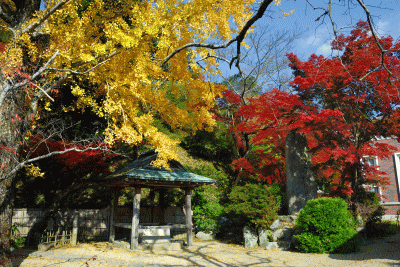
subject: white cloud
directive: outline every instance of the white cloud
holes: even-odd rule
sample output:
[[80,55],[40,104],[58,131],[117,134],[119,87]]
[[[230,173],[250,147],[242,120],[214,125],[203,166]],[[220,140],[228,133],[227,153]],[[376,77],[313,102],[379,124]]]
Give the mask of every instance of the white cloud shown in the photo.
[[315,51],[320,47],[324,45],[330,38],[330,34],[328,29],[323,27],[319,27],[316,31],[310,31],[308,36],[301,38],[297,41],[300,47],[313,50]]
[[380,20],[376,25],[375,29],[376,29],[379,34],[379,35],[383,36],[387,36],[389,32],[390,24],[388,21],[384,21]]
[[311,45],[315,46],[320,44],[322,41],[322,39],[321,38],[316,36],[317,35],[310,35],[309,37],[304,40],[304,44],[308,46]]
[[319,55],[323,55],[325,57],[330,56],[332,52],[331,47],[329,43],[326,43],[318,47],[315,53],[315,54],[319,56]]

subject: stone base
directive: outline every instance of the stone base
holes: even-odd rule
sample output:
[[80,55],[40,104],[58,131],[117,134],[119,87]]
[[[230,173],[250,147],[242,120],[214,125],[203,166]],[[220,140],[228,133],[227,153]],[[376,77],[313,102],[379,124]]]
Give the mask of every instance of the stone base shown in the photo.
[[168,243],[170,242],[170,226],[143,226],[139,231],[139,242],[143,244]]

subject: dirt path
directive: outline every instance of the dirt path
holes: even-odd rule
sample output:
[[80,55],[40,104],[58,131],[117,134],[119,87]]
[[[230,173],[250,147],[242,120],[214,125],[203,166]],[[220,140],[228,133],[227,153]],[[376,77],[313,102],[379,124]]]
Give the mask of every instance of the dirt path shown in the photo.
[[65,247],[43,252],[23,250],[20,256],[14,260],[14,266],[81,266],[95,266],[216,266],[220,267],[227,266],[348,266],[400,266],[400,234],[384,238],[371,240],[362,246],[360,252],[349,254],[306,254],[282,251],[268,251],[261,248],[251,249],[246,249],[241,246],[221,243],[216,241],[203,242],[196,239],[192,248],[185,248],[180,252],[176,252],[164,254],[154,254],[147,250],[139,251],[133,251],[117,248],[111,248],[104,242],[85,244],[81,244],[76,247]]

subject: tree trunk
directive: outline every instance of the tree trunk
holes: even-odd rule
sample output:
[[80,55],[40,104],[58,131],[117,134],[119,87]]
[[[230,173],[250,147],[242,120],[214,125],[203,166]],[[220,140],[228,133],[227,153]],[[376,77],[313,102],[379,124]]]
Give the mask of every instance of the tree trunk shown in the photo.
[[[25,93],[22,89],[14,90],[8,90],[11,86],[10,82],[0,73],[0,94],[5,93],[4,100],[0,106],[0,175],[0,255],[9,250],[10,244],[10,232],[12,224],[13,192],[14,179],[15,175],[5,178],[17,165],[19,161],[18,153],[20,152],[22,142],[26,132],[26,126],[24,126],[24,119],[26,114],[25,105]],[[40,0],[24,0],[20,1],[13,1],[15,5],[11,2],[3,3],[0,13],[0,17],[7,23],[9,27],[16,29],[20,28],[22,24],[29,20],[34,12],[40,9]]]
[[[15,175],[4,179],[17,165],[19,162],[19,157],[18,157],[21,147],[20,143],[22,142],[25,132],[23,129],[23,120],[20,118],[24,118],[23,110],[20,109],[24,107],[24,91],[14,91],[7,94],[2,106],[0,108],[0,165],[0,230],[0,245],[5,251],[9,250],[10,231],[12,222],[13,191],[14,179]],[[0,93],[2,88],[0,88]]]

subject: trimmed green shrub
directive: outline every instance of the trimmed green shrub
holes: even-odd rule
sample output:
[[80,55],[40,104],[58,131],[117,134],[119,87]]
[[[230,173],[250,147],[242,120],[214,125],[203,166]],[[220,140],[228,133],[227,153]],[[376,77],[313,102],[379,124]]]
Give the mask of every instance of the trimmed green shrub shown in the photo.
[[294,235],[295,241],[295,248],[301,252],[312,253],[350,253],[358,250],[361,241],[359,236],[356,231],[356,222],[348,210],[348,205],[342,198],[335,198],[326,197],[314,199],[308,201],[306,206],[300,212],[295,225],[302,230],[301,234]]
[[226,212],[231,214],[232,218],[242,224],[246,224],[253,228],[268,228],[272,223],[272,222],[278,218],[278,211],[280,208],[280,198],[279,193],[280,187],[277,185],[270,185],[270,186],[259,184],[248,184],[244,186],[236,186],[229,195],[230,203],[227,205]]
[[193,202],[194,206],[193,213],[193,220],[197,231],[202,231],[210,233],[217,233],[220,226],[218,222],[223,213],[223,207],[220,203],[221,193],[216,186],[205,185],[195,189],[194,191]]

